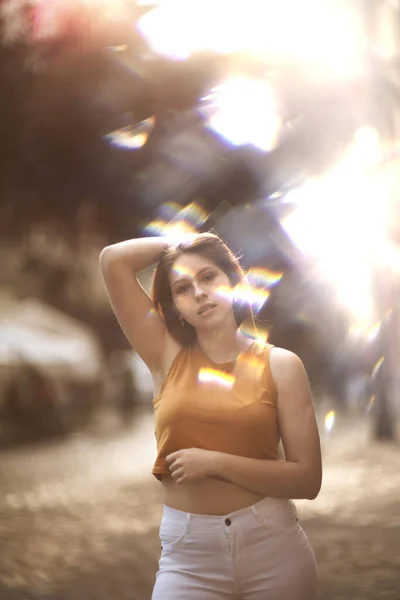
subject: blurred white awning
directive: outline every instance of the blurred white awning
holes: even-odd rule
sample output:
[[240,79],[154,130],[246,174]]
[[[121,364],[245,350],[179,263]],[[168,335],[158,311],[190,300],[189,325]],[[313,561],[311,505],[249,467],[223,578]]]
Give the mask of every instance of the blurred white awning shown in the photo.
[[21,362],[27,362],[41,369],[54,375],[84,382],[89,382],[99,377],[103,365],[101,351],[95,335],[89,328],[61,312],[37,300],[32,299],[17,303],[2,312],[0,319],[0,366],[13,366]]

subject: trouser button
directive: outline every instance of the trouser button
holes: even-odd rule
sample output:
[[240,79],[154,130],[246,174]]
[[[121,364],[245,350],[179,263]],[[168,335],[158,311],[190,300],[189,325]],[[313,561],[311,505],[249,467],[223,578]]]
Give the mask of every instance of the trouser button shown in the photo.
[[232,525],[231,524],[231,520],[228,518],[225,519],[225,524],[228,526]]

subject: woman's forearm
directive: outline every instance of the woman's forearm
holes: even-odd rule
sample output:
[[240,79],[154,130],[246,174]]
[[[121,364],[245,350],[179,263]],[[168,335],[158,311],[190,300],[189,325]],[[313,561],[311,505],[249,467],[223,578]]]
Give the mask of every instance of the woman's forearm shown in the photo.
[[314,499],[318,494],[321,483],[321,476],[297,462],[274,460],[255,459],[217,452],[215,458],[215,475],[264,496],[293,499]]
[[171,243],[171,238],[159,236],[161,237],[153,237],[133,239],[124,241],[105,247],[100,254],[100,263],[101,265],[110,260],[117,260],[120,264],[125,264],[134,272],[138,272],[146,268],[159,261],[164,251]]

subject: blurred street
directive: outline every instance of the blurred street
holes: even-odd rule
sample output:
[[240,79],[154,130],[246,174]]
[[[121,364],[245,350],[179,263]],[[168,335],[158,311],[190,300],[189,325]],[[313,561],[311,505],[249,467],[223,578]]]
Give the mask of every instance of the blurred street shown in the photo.
[[[2,450],[0,465],[0,598],[7,600],[39,599],[44,600],[145,600],[150,598],[159,553],[158,526],[161,510],[159,485],[149,474],[155,453],[151,413],[141,409],[130,424],[123,424],[113,415],[105,415],[92,427],[65,440]],[[299,516],[314,548],[320,572],[320,598],[326,600],[352,599],[367,600],[398,600],[400,596],[400,493],[399,444],[380,444],[369,442],[367,422],[338,424],[338,430],[322,436],[325,467],[323,489],[315,502],[297,501]]]

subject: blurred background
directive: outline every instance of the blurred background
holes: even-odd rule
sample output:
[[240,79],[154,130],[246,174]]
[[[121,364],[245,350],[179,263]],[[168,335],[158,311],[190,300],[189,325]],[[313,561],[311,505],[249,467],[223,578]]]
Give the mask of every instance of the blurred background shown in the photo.
[[[400,568],[400,2],[396,0],[159,0],[0,0],[0,512],[0,598],[13,599],[150,598],[159,552],[160,489],[149,473],[155,456],[151,382],[146,367],[129,347],[111,311],[98,268],[98,254],[105,245],[128,238],[214,229],[240,257],[247,272],[260,336],[301,356],[311,381],[325,460],[324,485],[317,501],[296,503],[320,566],[322,599],[400,599]],[[149,290],[152,268],[141,273],[141,283]]]

